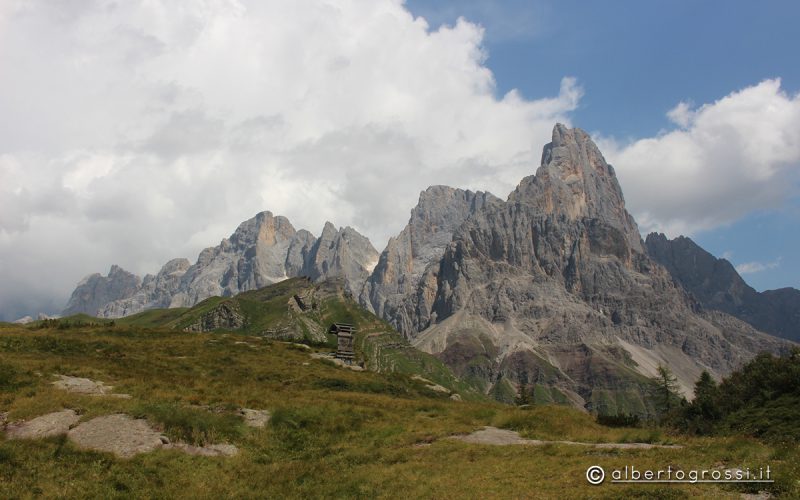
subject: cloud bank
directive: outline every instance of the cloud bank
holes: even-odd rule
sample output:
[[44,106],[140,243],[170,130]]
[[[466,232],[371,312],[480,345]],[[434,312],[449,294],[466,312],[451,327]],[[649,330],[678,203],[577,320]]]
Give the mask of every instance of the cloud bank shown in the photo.
[[608,139],[600,141],[600,146],[611,163],[615,165],[625,192],[628,208],[634,215],[643,231],[661,231],[671,235],[690,234],[731,223],[753,211],[781,208],[789,197],[797,194],[800,177],[800,95],[790,95],[782,90],[780,79],[771,79],[732,93],[715,102],[697,107],[683,101],[666,114],[677,127],[652,138],[644,138],[625,145]]
[[[318,233],[326,220],[354,227],[371,238],[378,250],[404,225],[420,191],[433,183],[489,191],[503,198],[523,176],[533,173],[555,122],[568,123],[584,92],[576,80],[567,76],[553,83],[552,95],[529,101],[515,91],[498,96],[492,73],[486,65],[483,28],[464,19],[433,30],[422,17],[414,17],[400,0],[347,1],[152,0],[63,2],[9,0],[0,4],[0,233],[0,320],[60,310],[76,282],[90,272],[107,270],[113,262],[137,273],[155,272],[167,259],[183,256],[193,260],[199,251],[231,233],[238,223],[265,209],[287,216],[295,225]],[[750,211],[777,207],[794,192],[800,158],[800,98],[782,91],[779,80],[767,80],[706,105],[679,104],[667,114],[676,129],[625,144],[607,137],[599,144],[618,171],[628,204],[643,229],[688,234],[732,222]]]
[[199,250],[230,234],[239,222],[264,209],[288,216],[294,225],[319,232],[325,220],[358,228],[381,250],[388,236],[402,228],[420,190],[437,183],[492,190],[502,197],[533,168],[555,121],[567,122],[582,93],[571,77],[554,83],[553,96],[527,101],[514,91],[498,97],[492,73],[486,68],[482,28],[465,20],[432,30],[423,18],[414,18],[399,0],[349,1],[239,1],[235,0],[46,2],[33,0],[4,2],[0,8],[0,230],[0,314],[6,320],[44,308],[48,313],[60,309],[76,281],[91,271],[105,271],[113,262],[138,273],[155,272],[166,259],[180,255],[194,259]]

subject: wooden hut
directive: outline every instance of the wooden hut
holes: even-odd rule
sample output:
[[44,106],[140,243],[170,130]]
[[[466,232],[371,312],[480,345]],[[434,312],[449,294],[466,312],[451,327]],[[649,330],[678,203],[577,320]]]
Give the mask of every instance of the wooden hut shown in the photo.
[[354,348],[354,327],[352,324],[340,323],[335,323],[330,327],[330,332],[337,334],[337,347],[336,358],[341,359],[348,363],[352,363],[355,357]]

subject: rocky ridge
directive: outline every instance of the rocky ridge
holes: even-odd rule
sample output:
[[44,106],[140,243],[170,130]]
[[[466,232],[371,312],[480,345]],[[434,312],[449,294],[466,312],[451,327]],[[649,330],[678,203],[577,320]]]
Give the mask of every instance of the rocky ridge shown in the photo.
[[651,258],[667,268],[674,279],[679,284],[706,308],[721,311],[741,319],[761,331],[790,340],[800,341],[800,290],[788,288],[758,292],[747,284],[728,260],[714,257],[689,238],[682,236],[670,240],[664,234],[650,233],[645,242],[648,254]]
[[[287,219],[264,212],[243,223],[231,237],[202,252],[194,266],[185,261],[172,261],[154,277],[145,277],[134,293],[103,306],[103,314],[130,314],[137,309],[191,305],[213,295],[230,296],[294,276],[308,276],[319,282],[338,275],[344,279],[348,290],[366,308],[392,324],[419,348],[436,356],[463,378],[507,402],[523,387],[533,387],[537,401],[569,403],[603,413],[651,411],[644,394],[659,365],[667,365],[677,374],[682,391],[690,397],[692,384],[703,369],[720,378],[762,350],[781,352],[790,344],[762,333],[724,311],[713,310],[676,280],[674,267],[664,267],[642,240],[634,218],[628,213],[616,174],[587,133],[558,124],[534,175],[525,177],[505,201],[488,194],[435,185],[422,192],[407,225],[379,256],[366,238],[349,228],[338,230],[328,222],[318,239],[305,230],[295,231]],[[202,320],[214,325],[241,322],[234,310]],[[94,287],[113,297],[110,273],[108,280],[96,275]],[[90,293],[76,292],[88,304],[94,304]]]
[[112,265],[108,275],[104,277],[98,273],[89,275],[78,283],[69,300],[62,314],[69,315],[80,313],[86,313],[95,316],[107,303],[133,296],[139,289],[142,279],[116,265]]
[[411,212],[410,220],[398,236],[390,239],[372,274],[366,281],[360,295],[360,301],[367,309],[388,321],[400,331],[410,332],[419,328],[420,322],[428,321],[426,312],[430,311],[435,290],[435,277],[441,257],[452,239],[453,233],[470,216],[488,205],[502,200],[487,192],[475,192],[442,186],[433,186],[420,193],[419,202]]
[[[496,199],[473,210],[449,231],[453,232],[439,259],[426,259],[426,277],[405,288],[392,300],[406,307],[381,309],[371,293],[362,294],[362,301],[402,330],[418,348],[436,355],[463,378],[476,382],[500,400],[510,400],[522,386],[533,386],[540,401],[566,402],[604,413],[627,412],[647,413],[649,404],[642,395],[659,364],[668,365],[677,375],[683,392],[690,396],[692,384],[703,369],[721,377],[762,350],[780,351],[787,345],[726,314],[706,310],[674,282],[668,271],[648,256],[634,220],[625,208],[624,199],[614,171],[585,132],[556,125],[551,143],[545,146],[537,174],[524,178],[504,203]],[[367,283],[380,282],[376,275],[385,268],[380,264]],[[392,243],[385,253],[388,264]]]
[[63,314],[67,315],[82,312],[90,315],[110,318],[126,316],[154,308],[189,307],[211,296],[232,296],[244,291],[253,290],[296,276],[308,276],[318,282],[333,277],[344,278],[347,288],[359,290],[378,258],[378,253],[366,238],[350,227],[338,229],[327,222],[319,240],[306,230],[296,230],[286,218],[265,211],[242,223],[230,237],[222,240],[218,246],[203,249],[194,265],[185,259],[173,259],[163,266],[157,275],[148,275],[142,279],[114,265],[107,278],[95,273],[78,284]]

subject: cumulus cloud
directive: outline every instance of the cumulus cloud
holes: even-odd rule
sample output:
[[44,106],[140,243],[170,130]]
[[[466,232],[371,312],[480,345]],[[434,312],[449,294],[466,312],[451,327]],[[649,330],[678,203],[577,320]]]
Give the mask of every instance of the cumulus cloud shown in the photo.
[[736,271],[740,274],[752,274],[762,272],[762,271],[774,269],[780,267],[781,261],[781,257],[773,261],[765,263],[755,261],[743,263],[735,266]]
[[680,103],[666,114],[677,127],[653,137],[624,144],[607,139],[599,142],[610,162],[615,165],[625,192],[627,203],[643,231],[660,231],[671,235],[690,234],[730,223],[755,210],[766,210],[781,207],[790,196],[797,193],[797,183],[800,178],[800,95],[791,95],[782,90],[780,79],[771,79],[732,93],[715,102],[697,107],[685,102]]
[[199,250],[230,234],[239,222],[264,209],[288,216],[295,225],[318,232],[326,220],[360,229],[379,248],[403,226],[420,190],[437,183],[490,190],[502,197],[533,169],[555,121],[567,122],[582,93],[576,81],[565,77],[550,97],[528,101],[515,92],[497,96],[493,76],[485,64],[482,27],[464,20],[432,29],[423,18],[412,16],[400,0],[280,1],[184,0],[56,2],[11,0],[0,4],[0,239],[0,314],[4,320],[63,305],[76,281],[92,271],[105,271],[113,262],[138,273],[153,272],[171,256],[195,257]]

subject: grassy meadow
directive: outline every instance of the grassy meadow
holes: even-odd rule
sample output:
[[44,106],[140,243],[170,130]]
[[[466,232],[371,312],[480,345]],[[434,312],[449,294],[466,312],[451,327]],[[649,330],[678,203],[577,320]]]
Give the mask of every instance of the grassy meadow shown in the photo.
[[[799,497],[800,454],[796,448],[741,437],[686,438],[650,428],[607,428],[596,423],[591,416],[569,407],[543,406],[521,409],[486,400],[454,401],[405,373],[356,372],[310,356],[307,348],[238,333],[190,333],[118,324],[71,328],[27,328],[14,325],[0,325],[0,408],[12,422],[67,408],[76,409],[84,421],[94,416],[121,412],[147,419],[172,438],[198,444],[225,442],[235,444],[241,452],[233,457],[195,457],[172,450],[158,450],[128,459],[78,449],[63,436],[39,440],[0,441],[0,498],[68,497],[143,498],[611,498],[740,498],[741,493],[765,488],[708,484],[654,485],[588,484],[584,475],[588,466],[654,468],[771,467],[776,482],[768,488],[775,496]],[[471,444],[446,438],[452,435],[472,432],[488,425],[517,430],[526,438],[596,442],[644,442],[681,444],[683,449],[606,449],[560,444],[537,446],[495,446]],[[130,399],[80,395],[59,390],[51,384],[57,374],[85,377],[114,386],[114,392],[131,394]],[[270,410],[273,417],[264,429],[246,427],[234,411],[241,407]]]

